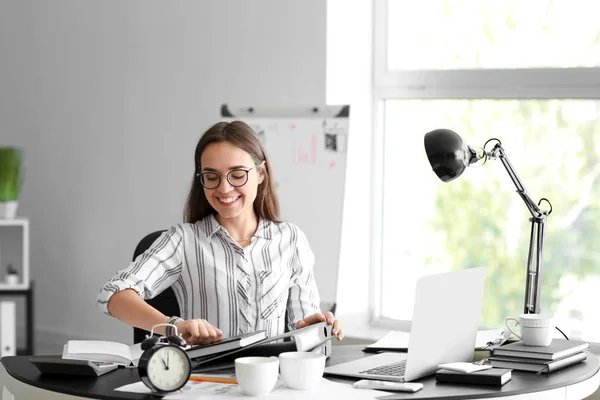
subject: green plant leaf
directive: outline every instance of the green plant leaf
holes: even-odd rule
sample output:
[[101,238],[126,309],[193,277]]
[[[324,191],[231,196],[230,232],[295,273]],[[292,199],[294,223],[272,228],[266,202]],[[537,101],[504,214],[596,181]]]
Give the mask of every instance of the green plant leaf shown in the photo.
[[21,185],[22,175],[22,152],[20,149],[12,147],[0,147],[0,202],[7,201],[14,201],[18,200]]

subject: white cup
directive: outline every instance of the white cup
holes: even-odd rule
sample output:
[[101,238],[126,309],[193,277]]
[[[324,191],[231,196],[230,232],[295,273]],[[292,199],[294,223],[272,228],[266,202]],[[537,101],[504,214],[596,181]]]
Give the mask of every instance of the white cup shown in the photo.
[[238,383],[244,394],[251,396],[258,396],[265,395],[271,392],[275,386],[278,378],[279,368],[279,361],[277,357],[242,357],[235,360],[235,372]]
[[[521,314],[518,320],[512,317],[506,318],[505,323],[510,332],[514,334],[518,338],[527,346],[548,346],[551,344],[553,336],[554,324],[554,319],[552,314],[547,313],[543,314]],[[509,321],[515,321],[515,327],[520,324],[520,335],[513,330],[509,324]]]
[[284,352],[279,355],[280,369],[282,377],[287,386],[293,389],[304,390],[309,390],[315,388],[321,380],[324,371],[326,356],[320,353],[310,352]]

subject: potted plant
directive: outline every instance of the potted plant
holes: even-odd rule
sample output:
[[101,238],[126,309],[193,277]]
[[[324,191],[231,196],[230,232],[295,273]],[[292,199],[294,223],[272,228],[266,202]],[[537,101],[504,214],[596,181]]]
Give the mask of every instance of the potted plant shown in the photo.
[[12,285],[17,285],[19,281],[19,277],[18,272],[12,265],[13,264],[8,264],[7,269],[7,273],[5,279],[7,284]]
[[12,147],[0,147],[0,218],[11,219],[15,218],[18,206],[18,201],[22,180],[21,165],[22,157],[22,153],[20,149]]

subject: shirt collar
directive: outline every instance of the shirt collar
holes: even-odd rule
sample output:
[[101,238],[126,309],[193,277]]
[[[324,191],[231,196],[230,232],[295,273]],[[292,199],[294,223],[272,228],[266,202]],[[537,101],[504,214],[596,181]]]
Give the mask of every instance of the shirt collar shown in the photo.
[[263,238],[270,239],[272,238],[271,233],[272,222],[268,220],[263,219],[259,219],[259,221],[257,229],[254,236]]
[[[204,230],[207,237],[210,240],[214,234],[221,230],[225,230],[223,226],[216,220],[215,214],[210,214],[209,216],[203,219],[204,226]],[[260,237],[268,239],[272,238],[271,230],[272,226],[272,222],[271,221],[260,218],[257,229],[254,235],[256,237]]]

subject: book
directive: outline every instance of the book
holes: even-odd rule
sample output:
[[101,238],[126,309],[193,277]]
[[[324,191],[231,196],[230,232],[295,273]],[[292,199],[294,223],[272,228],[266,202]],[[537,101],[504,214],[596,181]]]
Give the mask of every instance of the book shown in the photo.
[[529,359],[525,358],[496,356],[489,358],[489,362],[493,367],[504,368],[510,368],[516,370],[527,371],[539,373],[550,373],[584,361],[587,357],[586,352],[582,352],[552,361],[536,359]]
[[129,346],[121,343],[108,341],[86,340],[69,340],[63,347],[62,358],[70,360],[81,360],[111,362],[119,365],[130,366],[136,366],[143,352],[141,348],[141,343],[134,344]]
[[54,356],[33,356],[28,359],[42,374],[61,375],[67,375],[90,376],[95,377],[103,375],[118,368],[118,365],[114,363],[84,360],[76,360],[64,359]]
[[557,360],[582,351],[589,347],[589,343],[577,340],[553,339],[552,343],[548,346],[543,347],[533,346],[527,346],[521,341],[514,342],[494,349],[492,354],[495,356],[511,356],[527,358],[533,358],[547,360]]
[[242,348],[257,343],[266,339],[267,337],[266,331],[263,330],[255,332],[243,334],[226,338],[219,342],[203,345],[196,345],[186,348],[186,352],[191,359],[195,359],[227,352]]
[[454,383],[460,383],[503,386],[503,385],[512,379],[511,370],[502,368],[493,368],[489,369],[481,370],[468,373],[449,370],[447,369],[440,369],[436,371],[435,377],[437,382]]

